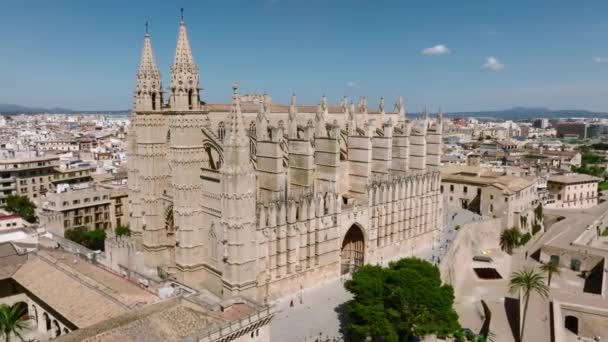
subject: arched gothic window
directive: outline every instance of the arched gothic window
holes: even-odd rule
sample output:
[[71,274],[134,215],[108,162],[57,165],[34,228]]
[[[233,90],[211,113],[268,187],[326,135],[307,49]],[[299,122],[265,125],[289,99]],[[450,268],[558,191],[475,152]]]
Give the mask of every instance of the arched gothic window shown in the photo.
[[226,131],[225,130],[225,125],[223,121],[219,123],[218,128],[218,134],[217,134],[220,140],[223,142],[223,139],[224,141]]
[[252,121],[249,126],[249,132],[250,136],[255,137],[256,135],[256,125],[255,121]]
[[214,228],[213,223],[209,233],[210,257],[210,259],[213,260],[218,260],[218,241]]

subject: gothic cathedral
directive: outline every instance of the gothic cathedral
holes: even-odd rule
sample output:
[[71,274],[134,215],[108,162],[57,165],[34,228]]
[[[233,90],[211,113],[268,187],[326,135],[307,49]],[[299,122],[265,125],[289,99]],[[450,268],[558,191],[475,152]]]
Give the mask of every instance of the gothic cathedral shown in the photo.
[[131,209],[130,226],[137,249],[143,253],[146,269],[160,277],[173,279],[195,288],[204,288],[221,297],[244,296],[260,300],[268,300],[337,278],[355,270],[364,263],[380,263],[415,254],[415,250],[433,245],[442,223],[441,177],[439,172],[442,136],[442,115],[430,120],[426,114],[415,120],[407,121],[403,101],[398,97],[393,110],[387,110],[381,98],[378,109],[369,109],[364,96],[354,104],[344,97],[338,105],[330,105],[324,95],[317,105],[298,105],[294,93],[289,105],[275,104],[268,94],[240,94],[238,84],[233,85],[231,104],[205,102],[201,91],[198,67],[193,58],[184,19],[180,23],[168,94],[163,91],[160,73],[153,53],[150,35],[146,32],[137,79],[129,136],[128,167],[129,198]]

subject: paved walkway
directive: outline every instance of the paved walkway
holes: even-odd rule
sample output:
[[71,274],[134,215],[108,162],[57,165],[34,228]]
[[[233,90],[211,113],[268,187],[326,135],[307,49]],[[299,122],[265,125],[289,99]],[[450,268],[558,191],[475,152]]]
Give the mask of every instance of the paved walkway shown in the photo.
[[[353,296],[345,290],[342,281],[335,281],[320,287],[305,289],[301,294],[302,302],[300,304],[300,294],[285,297],[277,301],[277,309],[281,311],[276,314],[271,324],[271,331],[272,341],[290,341],[298,342],[302,341],[313,342],[321,336],[325,339],[331,339],[341,337],[340,329],[339,308]],[[293,307],[289,306],[293,300]]]
[[[302,302],[300,304],[300,294],[295,294],[278,300],[274,303],[279,311],[271,323],[271,331],[272,341],[314,342],[321,337],[324,341],[342,338],[340,316],[343,306],[353,296],[344,289],[343,280],[338,280],[315,288],[304,289],[301,296]],[[447,226],[438,233],[436,241],[438,246],[426,245],[416,247],[412,254],[432,262],[440,259],[444,254],[455,237],[456,232],[455,227],[474,220],[481,219],[478,215],[459,208],[446,208],[446,218]],[[385,267],[389,262],[384,262]],[[402,257],[408,257],[407,253]],[[293,300],[293,306],[290,305]]]

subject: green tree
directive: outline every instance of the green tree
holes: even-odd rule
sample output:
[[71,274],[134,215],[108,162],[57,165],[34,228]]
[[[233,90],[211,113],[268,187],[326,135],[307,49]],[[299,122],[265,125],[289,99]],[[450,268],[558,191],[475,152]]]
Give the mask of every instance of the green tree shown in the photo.
[[349,323],[346,333],[349,341],[364,341],[369,338],[373,341],[400,341],[409,336],[421,336],[433,333],[437,334],[448,335],[459,329],[458,317],[452,306],[454,299],[453,288],[448,285],[442,285],[438,268],[426,261],[414,258],[406,258],[389,264],[388,268],[366,265],[353,274],[353,278],[345,284],[346,289],[354,295],[353,300],[348,303],[346,308]]
[[21,303],[16,303],[11,306],[4,304],[0,304],[0,328],[1,334],[6,342],[10,342],[12,334],[22,341],[25,340],[21,334],[22,331],[27,328],[27,321],[29,318],[26,314],[26,310]]
[[501,249],[506,252],[510,255],[513,253],[513,249],[519,246],[521,235],[519,231],[516,227],[512,227],[514,228],[507,229],[502,232],[500,236],[500,241],[499,241]]
[[129,227],[124,225],[119,225],[115,230],[116,237],[117,236],[131,236],[131,232]]
[[535,292],[543,298],[547,298],[549,293],[549,287],[545,284],[543,275],[532,269],[525,269],[513,273],[510,279],[509,290],[513,295],[519,291],[523,291],[524,305],[523,316],[521,324],[520,338],[519,341],[523,342],[525,324],[526,320],[530,295]]
[[104,243],[106,238],[106,234],[105,230],[101,229],[96,229],[89,231],[87,231],[86,227],[78,227],[65,231],[65,238],[75,242],[84,246],[92,250],[104,250],[105,247]]
[[547,274],[548,281],[546,285],[550,287],[553,274],[558,275],[562,274],[561,273],[561,269],[559,267],[558,263],[554,261],[550,261],[546,263],[545,263],[541,266],[541,270]]
[[5,203],[4,208],[9,211],[15,213],[19,215],[28,222],[33,223],[37,222],[37,219],[35,211],[36,207],[34,203],[26,196],[12,194],[5,197]]

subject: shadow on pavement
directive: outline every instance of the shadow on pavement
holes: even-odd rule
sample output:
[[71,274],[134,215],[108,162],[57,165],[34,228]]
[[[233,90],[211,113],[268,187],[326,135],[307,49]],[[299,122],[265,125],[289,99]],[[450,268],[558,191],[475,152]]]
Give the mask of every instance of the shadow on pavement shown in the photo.
[[515,341],[519,341],[519,302],[516,298],[505,297],[504,304],[506,316],[513,335]]
[[348,301],[338,305],[334,310],[338,315],[339,325],[340,323],[339,332],[340,333],[341,333],[343,337],[346,336],[347,332],[348,325],[347,306],[350,301]]

